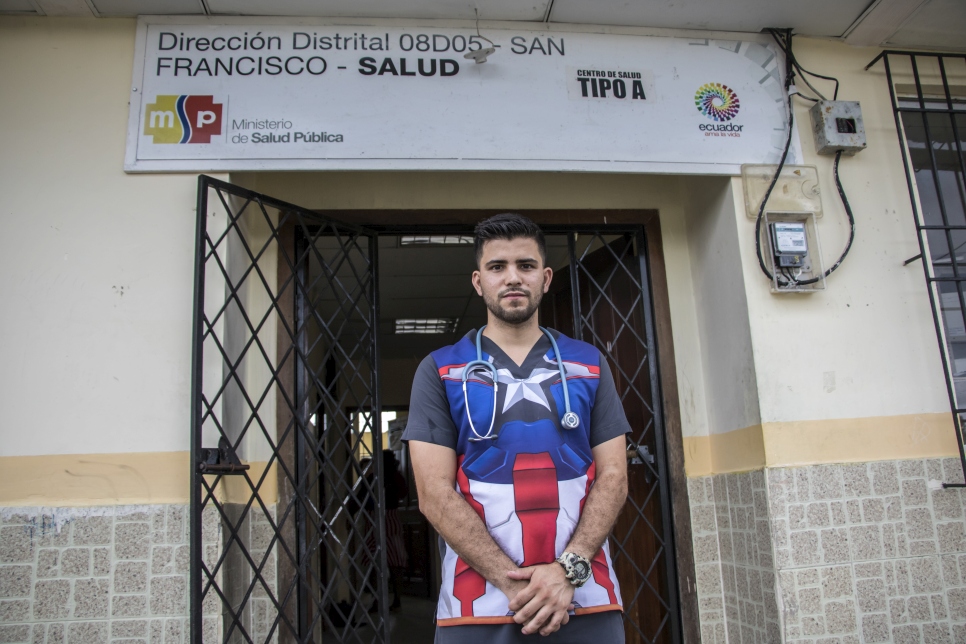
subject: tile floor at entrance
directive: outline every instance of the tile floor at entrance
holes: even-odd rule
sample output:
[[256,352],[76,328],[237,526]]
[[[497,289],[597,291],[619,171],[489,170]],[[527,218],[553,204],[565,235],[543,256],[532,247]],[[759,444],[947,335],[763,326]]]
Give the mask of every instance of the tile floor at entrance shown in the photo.
[[400,610],[390,614],[391,641],[395,644],[426,644],[433,641],[435,634],[434,616],[436,607],[436,601],[431,599],[413,597],[404,595],[402,599],[402,606]]

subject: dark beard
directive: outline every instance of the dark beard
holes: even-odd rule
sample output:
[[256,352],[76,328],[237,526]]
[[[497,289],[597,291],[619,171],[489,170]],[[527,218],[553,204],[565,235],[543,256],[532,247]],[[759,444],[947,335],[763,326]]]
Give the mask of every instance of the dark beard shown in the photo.
[[529,296],[527,306],[520,308],[516,308],[508,309],[501,306],[500,301],[502,293],[493,301],[484,294],[484,301],[487,308],[496,318],[507,324],[518,325],[526,322],[534,315],[540,304],[542,299],[542,292],[535,296]]

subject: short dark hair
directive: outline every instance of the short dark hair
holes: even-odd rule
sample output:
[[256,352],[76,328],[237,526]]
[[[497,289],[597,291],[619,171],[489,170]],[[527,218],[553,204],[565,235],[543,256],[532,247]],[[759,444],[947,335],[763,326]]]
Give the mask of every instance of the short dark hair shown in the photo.
[[483,247],[485,242],[496,239],[509,240],[520,238],[527,238],[536,241],[543,265],[547,264],[546,247],[544,233],[531,219],[516,213],[508,213],[494,215],[480,221],[476,226],[474,232],[474,241],[477,263],[478,267],[483,256]]

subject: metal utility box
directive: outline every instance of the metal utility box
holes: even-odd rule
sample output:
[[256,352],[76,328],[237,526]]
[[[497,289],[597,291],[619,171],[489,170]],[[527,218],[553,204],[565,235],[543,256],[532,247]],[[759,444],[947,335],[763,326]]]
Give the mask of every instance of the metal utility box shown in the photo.
[[830,155],[840,151],[848,155],[852,155],[866,148],[867,144],[860,104],[852,101],[830,101],[824,100],[816,103],[810,110],[813,133],[818,154]]

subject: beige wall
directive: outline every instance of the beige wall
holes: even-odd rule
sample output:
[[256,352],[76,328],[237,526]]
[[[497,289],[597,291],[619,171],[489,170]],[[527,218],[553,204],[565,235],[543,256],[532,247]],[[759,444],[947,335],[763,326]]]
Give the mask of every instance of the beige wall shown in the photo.
[[[853,48],[827,40],[795,39],[796,58],[808,69],[837,76],[841,82],[840,99],[861,102],[869,148],[840,162],[840,175],[856,219],[856,239],[847,261],[829,278],[827,291],[808,295],[774,295],[758,266],[754,244],[754,219],[747,217],[741,178],[733,178],[731,187],[753,355],[760,423],[723,422],[723,433],[715,425],[711,437],[691,440],[688,474],[743,471],[761,467],[948,456],[958,453],[929,303],[920,263],[901,264],[919,251],[886,78],[881,64],[869,71],[863,70],[879,50]],[[795,118],[806,164],[818,166],[824,215],[818,224],[826,267],[835,262],[848,236],[847,218],[833,181],[832,157],[815,154],[807,101],[795,100]],[[709,359],[704,371],[709,391],[721,385],[729,368],[743,364],[734,355],[730,361]],[[709,213],[688,213],[692,253],[705,235]],[[700,334],[702,344],[740,337],[740,321],[729,328]],[[714,417],[728,409],[712,403],[707,415]],[[700,294],[700,268],[695,269],[695,289]],[[734,368],[735,381],[745,380],[743,370]],[[695,267],[705,260],[692,256]]]
[[186,175],[127,175],[122,171],[134,40],[133,20],[0,19],[0,141],[0,180],[2,184],[0,250],[3,333],[0,337],[0,456],[133,452],[174,452],[188,449],[188,401],[194,228],[195,176]]
[[[842,81],[839,99],[861,101],[869,148],[840,162],[840,174],[856,217],[857,237],[848,259],[829,280],[827,292],[801,297],[772,295],[758,268],[754,250],[754,221],[738,212],[739,236],[751,325],[766,455],[769,466],[817,462],[884,458],[883,445],[891,447],[889,459],[952,455],[957,453],[933,322],[920,263],[901,264],[919,251],[885,74],[881,66],[863,71],[879,51],[853,48],[827,41],[796,39],[796,57],[806,69],[830,71]],[[832,157],[815,155],[807,103],[796,100],[796,116],[806,163],[818,166],[824,214],[819,226],[826,265],[831,265],[844,246],[848,224],[832,178]]]
[[[843,80],[841,98],[862,101],[870,149],[842,163],[842,175],[856,212],[858,236],[851,256],[823,293],[804,297],[772,296],[756,265],[752,221],[745,217],[740,179],[545,173],[292,173],[232,175],[232,180],[306,206],[324,209],[399,208],[654,208],[661,212],[680,398],[690,474],[799,462],[895,458],[903,450],[940,456],[954,449],[938,353],[920,267],[901,265],[917,248],[884,75],[861,70],[876,52],[797,38],[798,57],[808,68],[833,72]],[[169,476],[171,485],[110,485],[91,502],[168,499],[187,474],[180,467],[150,468],[151,454],[164,453],[176,464],[187,449],[195,175],[125,175],[122,169],[134,35],[133,20],[0,19],[0,123],[3,232],[0,236],[4,332],[0,342],[0,473],[8,457],[75,455],[33,467],[77,484],[111,476],[114,461],[76,455],[131,453],[124,466],[146,480]],[[813,155],[805,105],[796,110],[806,162],[819,166],[825,211],[820,230],[828,262],[844,241],[844,216],[832,183],[830,159]],[[9,481],[0,479],[0,502],[28,503]],[[82,477],[73,476],[77,463],[88,463]]]
[[[856,215],[857,237],[848,259],[828,282],[828,291],[811,297],[773,297],[757,266],[753,245],[753,221],[741,215],[739,221],[746,284],[754,336],[761,397],[761,412],[763,422],[893,415],[947,411],[948,404],[921,266],[918,262],[903,267],[902,262],[919,252],[886,80],[881,65],[867,72],[863,68],[878,52],[815,40],[796,39],[797,56],[806,68],[832,70],[843,81],[839,99],[861,101],[869,148],[852,158],[842,157],[840,174]],[[806,163],[818,166],[825,215],[819,225],[827,266],[841,251],[847,235],[846,217],[832,178],[832,157],[815,155],[806,101],[796,101],[796,116]],[[796,339],[796,360],[781,360],[789,337]]]
[[[687,195],[687,222],[689,234],[689,248],[693,279],[692,291],[695,297],[703,370],[703,382],[708,402],[709,440],[689,440],[688,471],[729,471],[753,466],[761,460],[763,452],[759,441],[752,440],[737,450],[720,450],[716,444],[719,435],[759,426],[758,391],[752,343],[739,249],[736,210],[742,204],[734,193],[741,185],[727,177],[692,179]],[[699,452],[702,443],[708,443],[704,453]]]

